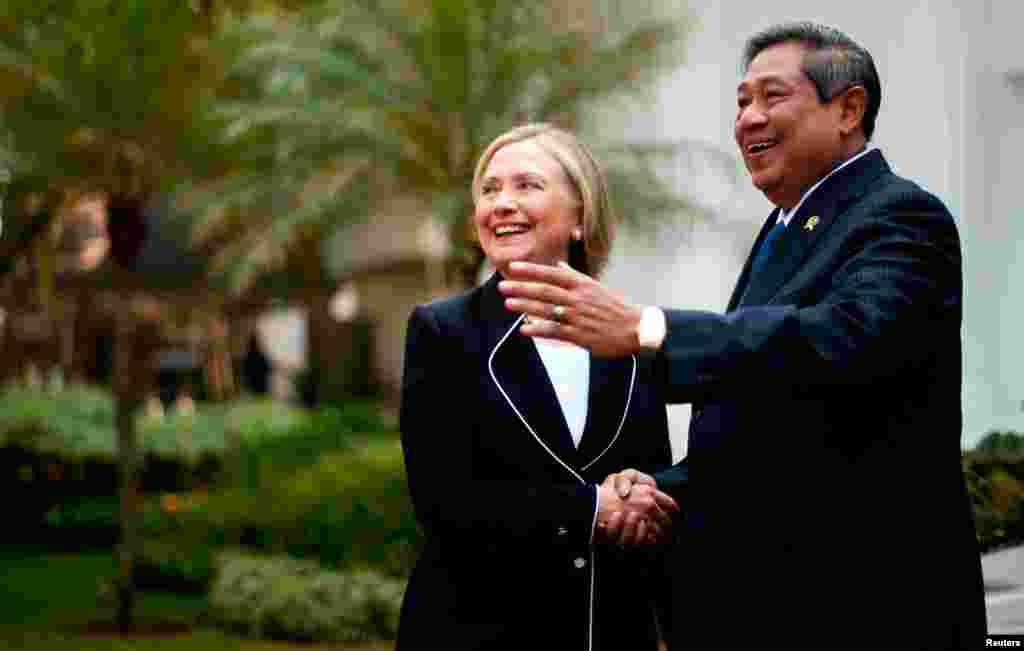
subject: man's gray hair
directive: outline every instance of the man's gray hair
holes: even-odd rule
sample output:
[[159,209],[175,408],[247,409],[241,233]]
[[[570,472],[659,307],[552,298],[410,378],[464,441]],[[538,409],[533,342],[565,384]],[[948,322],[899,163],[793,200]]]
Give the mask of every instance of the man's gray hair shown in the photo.
[[802,67],[804,73],[816,87],[818,98],[822,103],[827,102],[854,86],[861,86],[866,90],[867,104],[862,126],[865,136],[869,141],[874,131],[876,118],[881,104],[881,88],[878,73],[870,53],[844,33],[831,27],[807,21],[774,25],[754,35],[747,40],[743,55],[743,69],[747,70],[755,57],[765,49],[788,42],[799,42],[807,48]]

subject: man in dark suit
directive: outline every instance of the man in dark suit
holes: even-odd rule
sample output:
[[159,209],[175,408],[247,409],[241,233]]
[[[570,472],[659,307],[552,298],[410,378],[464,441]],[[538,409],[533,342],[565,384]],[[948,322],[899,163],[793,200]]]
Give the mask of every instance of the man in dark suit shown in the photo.
[[[514,264],[501,288],[508,308],[560,321],[523,326],[523,334],[562,338],[611,358],[642,351],[652,358],[668,401],[693,403],[687,458],[654,478],[631,470],[609,478],[625,496],[634,482],[653,484],[675,496],[686,514],[678,539],[672,628],[673,648],[703,649],[750,640],[778,641],[786,648],[971,649],[983,644],[986,625],[979,556],[960,463],[962,274],[959,237],[952,216],[937,198],[892,172],[880,151],[869,144],[881,100],[880,82],[870,54],[843,33],[811,22],[772,27],[748,40],[744,56],[745,75],[738,87],[735,137],[754,184],[777,206],[762,228],[724,314],[629,305],[619,294],[572,271]],[[604,523],[627,543],[635,537],[636,519],[611,517]]]

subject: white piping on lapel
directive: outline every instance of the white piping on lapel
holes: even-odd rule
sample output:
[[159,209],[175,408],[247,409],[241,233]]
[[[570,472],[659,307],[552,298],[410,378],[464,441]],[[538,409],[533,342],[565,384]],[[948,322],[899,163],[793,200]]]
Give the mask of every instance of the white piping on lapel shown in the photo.
[[[493,381],[516,415],[533,437],[543,448],[553,458],[582,484],[586,485],[586,481],[576,472],[553,452],[550,448],[537,434],[514,404],[498,380],[493,368],[493,359],[498,349],[515,330],[526,315],[522,314],[515,320],[510,328],[495,345],[488,358],[488,369]],[[595,485],[595,510],[591,532],[591,543],[588,547],[589,565],[589,580],[587,644],[588,651],[593,650],[594,596],[596,575],[595,568],[596,559],[593,542],[593,531],[599,505],[599,498],[596,493]],[[634,356],[634,379],[636,370],[636,360]],[[606,448],[598,458],[606,452]],[[630,388],[632,392],[632,380]]]
[[588,463],[582,467],[583,472],[588,469],[602,457],[605,455],[618,439],[628,414],[634,389],[637,372],[638,361],[636,355],[631,355],[633,363],[631,376],[626,398],[626,404],[620,422],[614,435],[604,450]]
[[596,574],[594,570],[596,561],[594,544],[590,544],[588,549],[589,553],[590,568],[589,603],[588,614],[587,647],[588,651],[592,651],[593,647],[594,615],[594,598]]
[[537,442],[553,458],[582,484],[586,485],[586,481],[574,470],[559,457],[538,435],[512,401],[498,380],[493,368],[493,360],[496,353],[500,347],[516,329],[519,324],[526,315],[522,314],[515,320],[510,328],[502,337],[495,346],[488,358],[488,369],[493,381],[516,415]]

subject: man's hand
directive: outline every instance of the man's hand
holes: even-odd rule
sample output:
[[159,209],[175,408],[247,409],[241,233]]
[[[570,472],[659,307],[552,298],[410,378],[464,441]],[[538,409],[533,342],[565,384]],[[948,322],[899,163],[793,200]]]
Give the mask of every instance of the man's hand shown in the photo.
[[612,473],[605,479],[605,483],[611,483],[620,498],[625,499],[630,495],[632,487],[637,484],[645,485],[653,488],[657,488],[656,480],[650,475],[634,469],[626,469],[618,473]]
[[671,497],[657,490],[653,478],[633,470],[628,470],[610,476],[598,487],[599,506],[598,523],[605,540],[623,545],[660,543],[668,541],[671,537],[672,521],[671,514],[679,512],[679,507]]
[[627,356],[640,351],[636,333],[641,316],[641,309],[625,302],[622,295],[563,263],[556,267],[514,261],[509,267],[509,279],[499,282],[499,290],[506,296],[505,307],[511,311],[525,313],[544,322],[523,324],[521,334],[568,341],[585,348],[600,357],[614,358]]

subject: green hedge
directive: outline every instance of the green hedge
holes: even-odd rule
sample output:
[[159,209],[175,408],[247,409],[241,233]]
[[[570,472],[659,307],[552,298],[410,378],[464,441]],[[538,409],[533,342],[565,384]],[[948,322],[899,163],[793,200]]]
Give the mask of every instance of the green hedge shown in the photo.
[[183,526],[187,531],[205,531],[211,544],[222,546],[238,545],[265,552],[318,560],[323,565],[334,568],[372,567],[391,576],[408,576],[416,552],[419,536],[404,476],[401,450],[397,436],[367,442],[350,450],[321,452],[316,462],[297,471],[286,464],[279,467],[270,457],[256,457],[263,462],[253,461],[246,479],[234,489],[213,495],[203,504],[181,515]]
[[975,449],[963,454],[963,468],[974,509],[978,542],[983,551],[1024,543],[1024,435],[1013,432],[992,432],[985,436]]
[[314,563],[285,558],[269,558],[226,554],[220,559],[217,576],[209,595],[208,622],[249,637],[277,639],[307,642],[395,639],[404,584],[368,570],[342,573],[325,570]]
[[[64,505],[74,510],[83,496],[107,497],[116,494],[118,476],[114,422],[114,402],[109,392],[98,387],[75,385],[58,391],[10,385],[0,388],[0,491],[26,496],[12,505],[6,516],[15,529],[33,537],[46,514]],[[194,415],[171,415],[162,419],[140,415],[136,425],[143,458],[141,473],[143,491],[150,493],[185,491],[219,482],[227,452],[252,442],[272,442],[275,437],[288,438],[291,431],[308,429],[321,417],[301,408],[268,400],[248,400],[227,404],[202,404]],[[73,524],[75,519],[57,517],[57,521]],[[86,532],[90,536],[97,531],[93,528]]]
[[[8,384],[0,390],[0,446],[9,444],[57,454],[63,457],[85,456],[112,459],[116,458],[116,435],[114,425],[114,400],[108,390],[93,386],[73,385],[57,391]],[[277,401],[262,399],[248,399],[227,403],[200,403],[196,412],[190,415],[170,414],[163,418],[148,416],[141,409],[137,422],[140,449],[153,455],[197,462],[203,453],[223,454],[233,442],[231,438],[258,439],[285,435],[293,429],[305,427],[314,415],[308,410]]]
[[[146,455],[144,469],[143,546],[134,577],[139,589],[208,596],[208,622],[244,635],[304,641],[382,639],[394,638],[402,591],[420,540],[406,486],[397,426],[372,403],[342,404],[311,411],[268,401],[250,401],[229,405],[202,405],[192,418],[139,419],[140,444]],[[0,398],[0,465],[0,478],[19,494],[39,497],[17,501],[30,504],[49,538],[59,547],[101,546],[112,549],[119,531],[112,402],[105,392],[91,388],[73,388],[57,393],[8,388]],[[255,554],[274,556],[271,560],[251,557]]]
[[206,543],[180,535],[158,538],[149,538],[144,541],[142,555],[137,560],[134,577],[136,585],[139,589],[198,595],[207,593],[216,576],[216,550]]
[[[192,591],[211,579],[195,556],[206,557],[221,548],[243,547],[258,552],[316,560],[325,567],[337,569],[372,568],[389,576],[404,577],[409,573],[420,540],[405,481],[403,462],[396,424],[371,403],[357,403],[301,413],[301,419],[277,420],[267,417],[231,425],[246,431],[236,436],[234,448],[222,457],[222,470],[215,484],[202,490],[148,496],[144,503],[143,534],[147,541],[142,566],[147,586],[182,592]],[[117,539],[118,507],[112,489],[107,496],[64,500],[48,509],[45,518],[49,538],[63,548],[66,540],[81,546],[110,546]],[[234,412],[249,415],[258,410],[250,409]],[[183,550],[199,545],[201,551]]]

